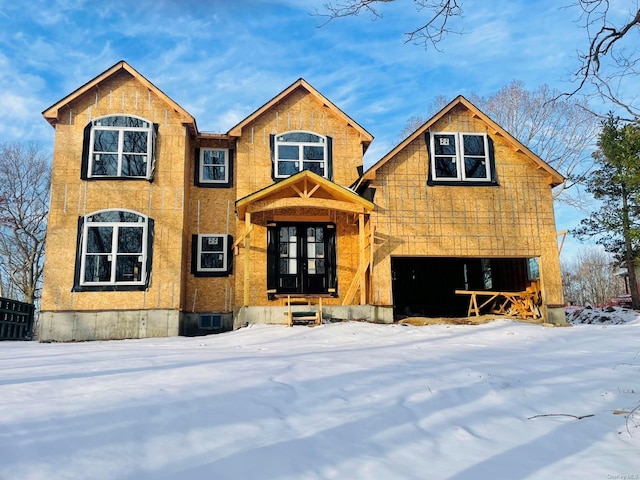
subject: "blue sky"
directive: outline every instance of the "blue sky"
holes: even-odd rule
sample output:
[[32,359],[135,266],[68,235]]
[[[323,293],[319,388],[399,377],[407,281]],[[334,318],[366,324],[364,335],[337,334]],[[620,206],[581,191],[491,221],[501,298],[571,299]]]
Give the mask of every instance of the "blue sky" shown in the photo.
[[[42,111],[123,58],[195,117],[201,131],[224,132],[300,77],[304,78],[372,134],[376,138],[365,159],[366,168],[390,150],[410,116],[425,115],[435,95],[489,95],[517,78],[531,90],[545,83],[561,90],[571,89],[571,73],[577,67],[576,51],[586,46],[586,32],[577,25],[579,12],[574,8],[563,8],[571,0],[464,1],[464,19],[452,27],[465,30],[465,35],[449,35],[438,51],[404,43],[403,33],[418,26],[426,16],[410,0],[401,0],[379,8],[385,17],[376,20],[370,15],[334,20],[318,29],[323,19],[312,14],[327,0],[122,0],[102,1],[80,0],[0,0],[0,141],[38,141],[47,152],[52,149],[53,129],[41,118]],[[582,216],[575,211],[558,209],[558,230],[572,227]],[[573,248],[570,240],[564,248]]]

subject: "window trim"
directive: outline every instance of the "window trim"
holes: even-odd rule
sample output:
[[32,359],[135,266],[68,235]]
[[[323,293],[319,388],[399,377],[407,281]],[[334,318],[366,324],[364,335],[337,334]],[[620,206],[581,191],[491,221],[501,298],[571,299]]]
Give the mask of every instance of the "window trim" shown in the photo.
[[[148,288],[150,279],[153,237],[153,220],[147,216],[137,211],[120,208],[98,210],[78,218],[78,237],[76,247],[76,262],[74,284],[72,291],[95,291],[118,290],[125,291],[144,290]],[[89,228],[96,227],[110,227],[116,231],[123,227],[139,226],[142,230],[141,252],[138,256],[141,265],[140,280],[130,281],[116,281],[117,256],[132,255],[124,252],[117,253],[118,235],[112,235],[111,252],[102,254],[112,256],[109,281],[100,281],[94,282],[86,280],[85,271],[87,258],[88,232]],[[91,217],[108,212],[124,212],[132,214],[142,219],[142,221],[133,222],[123,221],[110,222],[104,221],[90,221]]]
[[[85,128],[83,151],[83,165],[81,178],[87,180],[104,180],[115,179],[138,180],[152,180],[155,167],[156,151],[156,140],[158,125],[143,117],[121,113],[119,114],[109,114],[94,118],[89,122]],[[94,153],[94,145],[95,131],[104,130],[118,131],[118,149],[115,153],[117,156],[117,170],[116,175],[97,175],[92,173],[96,153]],[[147,132],[147,149],[146,154],[146,170],[145,175],[122,175],[124,135],[125,131]],[[144,122],[149,126],[146,127],[104,126],[95,123],[111,117],[123,117],[134,118]]]
[[[228,234],[218,234],[209,233],[205,234],[196,234],[192,235],[192,247],[191,272],[194,276],[201,277],[213,277],[228,276],[232,274],[233,266],[233,258],[232,251],[233,237]],[[223,267],[211,268],[202,267],[202,256],[203,252],[201,246],[201,240],[207,237],[217,237],[222,239],[223,245]]]
[[[291,130],[274,135],[273,146],[273,159],[274,163],[273,176],[274,180],[281,180],[289,177],[304,170],[304,160],[302,152],[304,146],[313,146],[315,147],[322,146],[324,154],[322,162],[318,161],[312,161],[315,163],[322,163],[324,170],[323,178],[331,179],[330,162],[330,137],[315,132],[303,130]],[[322,139],[322,142],[295,142],[279,141],[278,138],[284,135],[292,134],[294,133],[301,133],[314,135]],[[279,146],[298,146],[298,160],[288,159],[279,159],[278,150]],[[298,171],[293,174],[286,175],[278,174],[279,163],[287,161],[298,161]]]
[[[477,132],[456,131],[452,132],[429,132],[430,139],[429,144],[430,168],[431,173],[430,178],[435,183],[445,183],[450,182],[460,184],[480,184],[495,183],[494,178],[494,173],[495,167],[492,160],[490,139],[488,133]],[[436,165],[435,140],[437,135],[443,135],[454,136],[456,143],[456,152],[455,154],[457,177],[440,177],[436,176]],[[466,177],[464,146],[464,136],[479,136],[483,137],[485,155],[484,155],[486,171],[486,175],[482,178],[470,177]],[[439,158],[446,155],[438,155]]]

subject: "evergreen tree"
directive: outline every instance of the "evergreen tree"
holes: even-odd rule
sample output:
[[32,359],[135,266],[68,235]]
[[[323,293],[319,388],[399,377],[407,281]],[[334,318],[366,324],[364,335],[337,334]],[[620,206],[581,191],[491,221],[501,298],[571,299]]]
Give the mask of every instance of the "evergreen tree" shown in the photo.
[[636,123],[621,124],[620,120],[611,115],[604,121],[598,144],[599,149],[594,155],[596,167],[585,181],[586,189],[598,202],[598,209],[590,214],[588,218],[582,220],[573,233],[580,238],[597,238],[596,242],[604,247],[606,251],[613,253],[619,261],[623,262],[628,272],[633,309],[640,309],[640,301],[635,270],[635,264],[640,252],[640,128]]

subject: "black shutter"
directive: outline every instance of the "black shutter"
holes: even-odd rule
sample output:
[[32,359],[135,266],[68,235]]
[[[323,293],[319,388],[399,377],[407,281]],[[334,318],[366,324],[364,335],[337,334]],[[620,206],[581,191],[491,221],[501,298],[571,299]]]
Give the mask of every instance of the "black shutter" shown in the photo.
[[88,180],[90,171],[88,171],[89,165],[90,138],[92,125],[92,121],[84,128],[83,137],[83,143],[81,163],[81,169],[80,176],[82,180]]
[[154,178],[156,162],[157,160],[157,146],[158,142],[157,141],[159,126],[157,123],[153,123],[152,133],[151,150],[152,148],[151,155],[151,161],[148,167],[150,170],[148,173],[148,178],[149,182],[152,182]]
[[83,228],[85,219],[84,215],[78,218],[78,225],[76,245],[76,253],[74,273],[74,282],[72,292],[82,291],[80,284],[82,272],[81,271],[82,250],[83,232]]
[[275,136],[274,134],[270,134],[270,153],[271,157],[272,169],[271,167],[272,178],[274,181],[278,181],[278,179],[276,179],[276,171],[275,150]]
[[495,163],[495,152],[494,143],[491,137],[487,134],[488,144],[488,152],[489,160],[488,158],[489,166],[491,173],[491,178],[490,180],[492,184],[498,184],[497,173]]
[[336,230],[335,225],[328,225],[325,230],[325,234],[327,243],[327,268],[328,288],[333,290],[332,295],[338,297],[337,286],[337,276],[336,253]]
[[227,235],[227,268],[226,273],[228,274],[232,274],[233,272],[233,260],[234,256],[233,247],[233,236],[229,235]]
[[430,144],[431,140],[431,136],[428,130],[425,134],[425,140],[427,152],[427,168],[428,174],[427,181],[427,185],[431,186],[435,184],[433,178],[432,166],[431,155]]
[[154,227],[154,220],[150,218],[148,220],[147,249],[146,268],[146,276],[144,285],[144,289],[148,288],[150,283],[152,270],[153,244],[155,234]]
[[327,170],[326,175],[327,179],[333,181],[333,158],[332,151],[333,141],[332,137],[327,136],[326,138],[327,142]]
[[278,227],[274,225],[268,225],[267,228],[267,290],[275,290],[277,287],[276,271],[277,265],[277,249]]
[[192,235],[191,238],[191,273],[196,275],[197,271],[197,249],[198,235]]
[[194,185],[196,186],[200,186],[200,178],[199,174],[200,160],[200,148],[195,148],[194,159]]
[[225,186],[231,187],[233,186],[233,182],[234,162],[234,151],[230,149],[228,151],[228,184]]

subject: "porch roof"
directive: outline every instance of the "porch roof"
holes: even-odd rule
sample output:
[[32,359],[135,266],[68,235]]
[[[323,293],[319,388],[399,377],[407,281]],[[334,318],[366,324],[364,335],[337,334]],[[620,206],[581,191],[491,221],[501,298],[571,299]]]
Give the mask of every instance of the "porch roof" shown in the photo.
[[245,214],[283,208],[298,208],[303,207],[320,208],[357,213],[370,213],[374,208],[374,204],[360,196],[352,190],[341,186],[308,170],[303,171],[291,176],[286,179],[257,191],[236,201],[236,211],[239,219],[244,220]]

